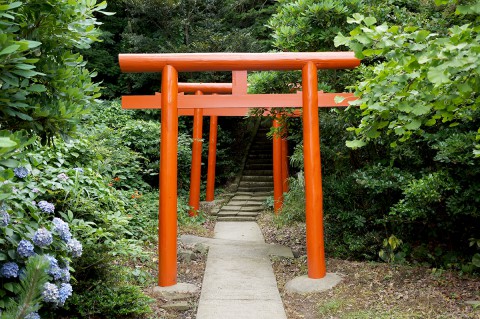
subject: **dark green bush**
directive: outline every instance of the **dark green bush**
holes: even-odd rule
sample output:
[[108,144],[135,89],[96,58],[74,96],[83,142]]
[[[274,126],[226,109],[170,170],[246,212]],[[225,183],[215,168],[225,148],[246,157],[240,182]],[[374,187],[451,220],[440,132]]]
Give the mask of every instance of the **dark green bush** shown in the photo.
[[70,315],[70,319],[81,318],[88,318],[92,317],[99,318],[141,318],[152,312],[149,306],[154,300],[144,295],[138,286],[125,285],[123,286],[113,287],[99,281],[91,290],[86,291],[81,294],[74,295],[68,306],[72,307],[74,305],[77,315]]

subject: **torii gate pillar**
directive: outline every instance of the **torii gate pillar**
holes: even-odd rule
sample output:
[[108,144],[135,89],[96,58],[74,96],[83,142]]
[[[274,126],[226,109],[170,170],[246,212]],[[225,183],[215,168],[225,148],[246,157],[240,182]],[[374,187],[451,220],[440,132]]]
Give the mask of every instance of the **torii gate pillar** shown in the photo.
[[313,62],[307,62],[302,71],[303,103],[303,129],[305,186],[306,214],[307,261],[309,278],[316,279],[325,277],[326,273],[324,246],[323,213],[323,198],[321,176],[320,142],[319,135],[318,100],[317,87],[317,68]]
[[163,287],[177,284],[177,185],[178,119],[177,99],[178,93],[178,73],[176,69],[170,65],[166,65],[163,69],[162,74],[162,91],[161,136],[160,159],[160,180],[159,185],[160,193],[159,200],[158,243],[159,241],[158,252],[159,259],[158,268],[159,273],[158,280],[158,284]]

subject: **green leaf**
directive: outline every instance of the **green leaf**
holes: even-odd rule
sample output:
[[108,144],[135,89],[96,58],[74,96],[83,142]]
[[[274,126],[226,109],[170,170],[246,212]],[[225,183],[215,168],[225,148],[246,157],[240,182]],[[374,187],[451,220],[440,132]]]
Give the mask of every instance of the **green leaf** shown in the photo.
[[14,52],[21,47],[19,46],[21,45],[12,44],[14,45],[11,45],[5,48],[1,51],[0,50],[0,55],[2,55],[9,54]]
[[480,268],[480,254],[478,253],[477,253],[473,256],[472,260],[472,264],[479,268]]
[[347,45],[349,39],[340,33],[334,38],[334,45],[337,47],[341,45]]
[[457,86],[458,90],[463,93],[469,93],[473,90],[471,86],[467,83],[458,83]]
[[466,5],[458,6],[455,13],[458,14],[462,15],[471,14],[480,14],[480,2],[475,3],[477,4],[470,5]]
[[11,140],[10,138],[6,137],[0,137],[0,147],[4,148],[13,147],[17,145],[17,143],[16,142]]
[[0,161],[0,165],[7,167],[13,168],[18,167],[19,163],[17,160],[9,159],[5,160]]
[[3,286],[3,288],[11,292],[14,292],[14,287],[13,283],[8,282],[10,283],[5,283]]
[[19,69],[26,70],[30,70],[35,68],[35,66],[30,64],[18,63],[20,64],[16,64],[15,67]]
[[27,41],[26,41],[28,45],[29,50],[30,49],[35,48],[41,45],[43,43],[36,41],[29,40]]
[[409,130],[415,130],[419,128],[421,126],[422,122],[420,120],[416,119],[413,120],[409,123],[405,125],[405,128]]
[[29,70],[24,70],[18,69],[16,70],[12,70],[12,73],[28,78],[36,75],[39,74],[38,72]]
[[366,142],[361,140],[353,140],[351,141],[346,141],[346,146],[350,148],[355,149],[362,147],[366,145]]
[[427,74],[428,79],[433,83],[438,85],[439,84],[446,83],[450,82],[450,80],[446,73],[443,69],[439,67],[435,67],[430,69]]
[[18,2],[14,2],[7,5],[4,5],[0,6],[0,11],[4,11],[16,8],[21,6],[22,4],[22,2],[16,1]]
[[338,103],[342,103],[345,99],[345,97],[341,96],[335,96],[334,101],[334,102],[338,104]]
[[356,40],[365,45],[369,45],[372,41],[366,34],[361,34],[354,38],[356,39]]
[[431,109],[431,106],[426,104],[418,104],[420,105],[416,105],[412,110],[412,113],[418,116],[421,115],[423,115],[429,113]]
[[377,21],[375,17],[369,16],[370,17],[366,17],[364,20],[364,23],[368,26],[370,26],[376,23]]
[[42,92],[46,91],[46,89],[44,85],[38,84],[32,84],[34,85],[30,85],[27,89],[29,90],[27,91],[38,92]]
[[415,40],[417,42],[421,42],[427,38],[430,33],[429,31],[425,30],[421,30],[417,32]]

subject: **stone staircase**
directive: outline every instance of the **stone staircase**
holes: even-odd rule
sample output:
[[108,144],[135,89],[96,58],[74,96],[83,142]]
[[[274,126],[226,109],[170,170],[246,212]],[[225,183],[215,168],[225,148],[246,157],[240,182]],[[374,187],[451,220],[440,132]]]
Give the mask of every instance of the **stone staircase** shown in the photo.
[[265,137],[269,130],[268,127],[260,126],[250,146],[249,153],[247,157],[237,190],[228,203],[221,207],[217,214],[218,221],[255,221],[257,216],[264,208],[262,205],[267,197],[272,195],[273,189],[273,175],[272,152],[272,141]]

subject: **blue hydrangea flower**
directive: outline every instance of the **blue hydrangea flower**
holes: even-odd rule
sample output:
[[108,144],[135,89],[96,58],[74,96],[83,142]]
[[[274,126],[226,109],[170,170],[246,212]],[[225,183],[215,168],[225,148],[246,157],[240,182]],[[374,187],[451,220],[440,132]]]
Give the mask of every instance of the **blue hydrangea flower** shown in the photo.
[[83,168],[77,167],[72,169],[79,173],[83,173],[84,172]]
[[24,319],[41,319],[40,315],[36,312],[31,312],[31,313],[24,317]]
[[24,178],[29,174],[29,170],[27,168],[23,167],[17,167],[19,168],[14,168],[14,173],[16,177],[20,178]]
[[73,257],[79,257],[83,254],[82,253],[83,248],[81,243],[76,239],[72,239],[67,242],[67,247],[68,249],[71,253]]
[[61,173],[57,175],[57,178],[61,180],[67,180],[69,178],[65,173]]
[[38,203],[38,207],[44,212],[49,213],[53,213],[55,209],[54,205],[53,204],[43,200]]
[[59,290],[59,305],[63,305],[67,299],[68,297],[72,295],[72,287],[70,284],[66,283],[62,283]]
[[39,191],[39,189],[37,188],[33,188],[32,191],[32,193],[38,193]]
[[61,273],[61,278],[59,279],[63,282],[69,282],[71,278],[71,276],[68,268],[62,268],[60,269]]
[[59,292],[58,287],[54,284],[48,282],[44,285],[44,289],[42,293],[43,300],[46,302],[57,303],[59,298]]
[[18,275],[19,270],[19,266],[14,262],[8,262],[4,264],[0,270],[0,274],[2,277],[9,278],[16,278]]
[[65,222],[59,218],[55,217],[53,220],[54,227],[55,233],[56,231],[61,238],[61,239],[67,242],[72,238],[72,234],[70,232],[68,223]]
[[49,245],[53,242],[53,238],[51,233],[47,230],[44,228],[40,228],[42,229],[38,229],[35,233],[33,239],[34,244],[40,247],[44,247]]
[[30,241],[23,239],[19,242],[19,244],[17,248],[17,253],[22,257],[28,258],[29,257],[35,255],[34,248],[33,244]]
[[56,258],[50,255],[45,255],[50,264],[49,268],[46,272],[54,278],[54,280],[58,280],[62,278],[63,273],[61,268],[59,267],[58,262]]
[[10,221],[10,215],[5,211],[0,211],[0,227],[4,227],[8,226],[8,225]]

